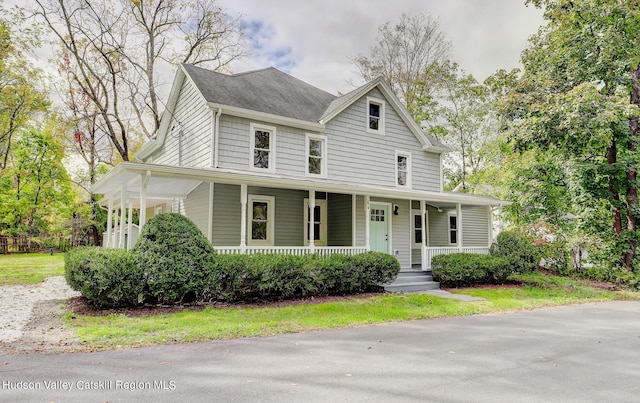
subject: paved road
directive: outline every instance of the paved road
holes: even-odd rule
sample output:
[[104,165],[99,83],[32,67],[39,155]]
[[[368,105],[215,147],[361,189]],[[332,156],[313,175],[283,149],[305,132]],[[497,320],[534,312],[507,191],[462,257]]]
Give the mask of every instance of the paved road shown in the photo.
[[[517,313],[418,321],[377,326],[249,339],[94,353],[59,355],[21,355],[0,357],[0,402],[255,402],[355,402],[452,401],[523,402],[551,401],[566,402],[636,402],[640,400],[640,302],[616,302],[551,308]],[[71,391],[61,390],[70,385]]]

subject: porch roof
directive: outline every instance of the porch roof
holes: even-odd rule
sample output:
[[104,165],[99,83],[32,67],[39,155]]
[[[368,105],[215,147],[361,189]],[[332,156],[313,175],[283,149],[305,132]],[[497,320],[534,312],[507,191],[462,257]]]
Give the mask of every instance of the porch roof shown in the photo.
[[507,205],[511,203],[493,197],[472,195],[453,192],[436,192],[409,190],[312,178],[302,178],[276,174],[271,174],[215,168],[197,168],[162,165],[145,163],[122,162],[92,187],[92,193],[106,195],[99,203],[107,205],[109,197],[119,196],[121,190],[124,189],[128,197],[134,200],[140,198],[141,184],[143,180],[147,181],[147,200],[162,200],[185,197],[203,182],[210,182],[230,184],[244,184],[266,187],[306,190],[313,190],[320,192],[366,195],[374,197],[409,200],[423,200],[428,202],[445,204],[456,203],[480,206],[494,206]]

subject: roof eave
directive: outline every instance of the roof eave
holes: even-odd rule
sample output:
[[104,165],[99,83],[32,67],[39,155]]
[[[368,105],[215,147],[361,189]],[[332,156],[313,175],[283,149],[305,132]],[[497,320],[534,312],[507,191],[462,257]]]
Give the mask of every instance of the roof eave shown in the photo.
[[257,120],[280,125],[299,128],[304,130],[315,131],[319,132],[325,129],[325,125],[319,122],[315,122],[292,118],[248,109],[221,104],[209,102],[208,106],[215,110],[222,110],[223,114],[239,117]]

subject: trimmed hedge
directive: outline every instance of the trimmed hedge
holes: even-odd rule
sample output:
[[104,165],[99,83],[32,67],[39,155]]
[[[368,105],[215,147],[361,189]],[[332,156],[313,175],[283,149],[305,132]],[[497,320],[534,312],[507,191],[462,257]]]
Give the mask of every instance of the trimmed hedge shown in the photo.
[[104,307],[131,306],[136,305],[142,302],[144,285],[143,272],[136,263],[132,254],[125,250],[119,249],[108,249],[100,247],[79,247],[69,251],[65,255],[65,274],[67,282],[73,289],[80,292],[87,298],[98,305]]
[[[144,242],[141,247],[138,243],[133,252],[117,249],[107,249],[95,247],[77,247],[65,255],[65,266],[68,283],[90,300],[103,307],[133,306],[145,302],[177,303],[191,301],[221,301],[232,302],[258,300],[288,299],[308,296],[357,293],[374,290],[382,284],[392,282],[400,270],[398,259],[390,255],[374,252],[351,256],[333,254],[325,259],[315,255],[298,256],[271,254],[241,255],[219,255],[205,247],[193,247],[192,242],[200,246],[198,240],[173,244],[165,241],[165,249],[160,249],[151,239],[167,238],[173,231],[165,227],[167,217],[155,219],[153,230],[143,231]],[[193,254],[185,258],[185,250]],[[185,244],[192,247],[181,249]]]
[[505,258],[488,255],[473,254],[467,253],[456,253],[452,254],[435,256],[432,260],[432,271],[435,279],[445,286],[466,286],[479,283],[501,283],[505,281],[509,275],[513,274],[512,266],[509,260]]
[[341,294],[370,291],[384,283],[391,282],[397,275],[400,269],[399,263],[395,257],[382,253],[370,252],[354,256],[340,255],[332,255],[326,258],[321,258],[316,255],[297,256],[272,254],[244,255],[229,254],[216,256],[216,262],[206,293],[209,299],[230,302],[252,300],[284,299],[316,295]]
[[513,268],[514,274],[526,274],[535,271],[538,267],[540,262],[541,256],[539,252],[536,248],[525,236],[513,231],[504,231],[497,236],[496,241],[490,246],[490,254],[493,256],[508,258]]
[[215,251],[210,243],[195,224],[188,218],[176,213],[165,213],[154,216],[146,223],[132,252],[138,265],[144,270],[145,275],[146,295],[150,300],[166,304],[195,301],[200,298],[209,282],[209,272],[214,265]]

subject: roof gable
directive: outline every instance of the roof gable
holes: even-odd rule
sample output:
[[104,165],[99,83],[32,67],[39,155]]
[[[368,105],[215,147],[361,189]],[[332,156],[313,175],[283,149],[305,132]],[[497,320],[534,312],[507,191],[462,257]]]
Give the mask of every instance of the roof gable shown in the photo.
[[222,74],[191,65],[182,64],[183,69],[209,103],[235,107],[306,121],[317,123],[336,96],[317,88],[272,67],[260,70],[231,75]]

